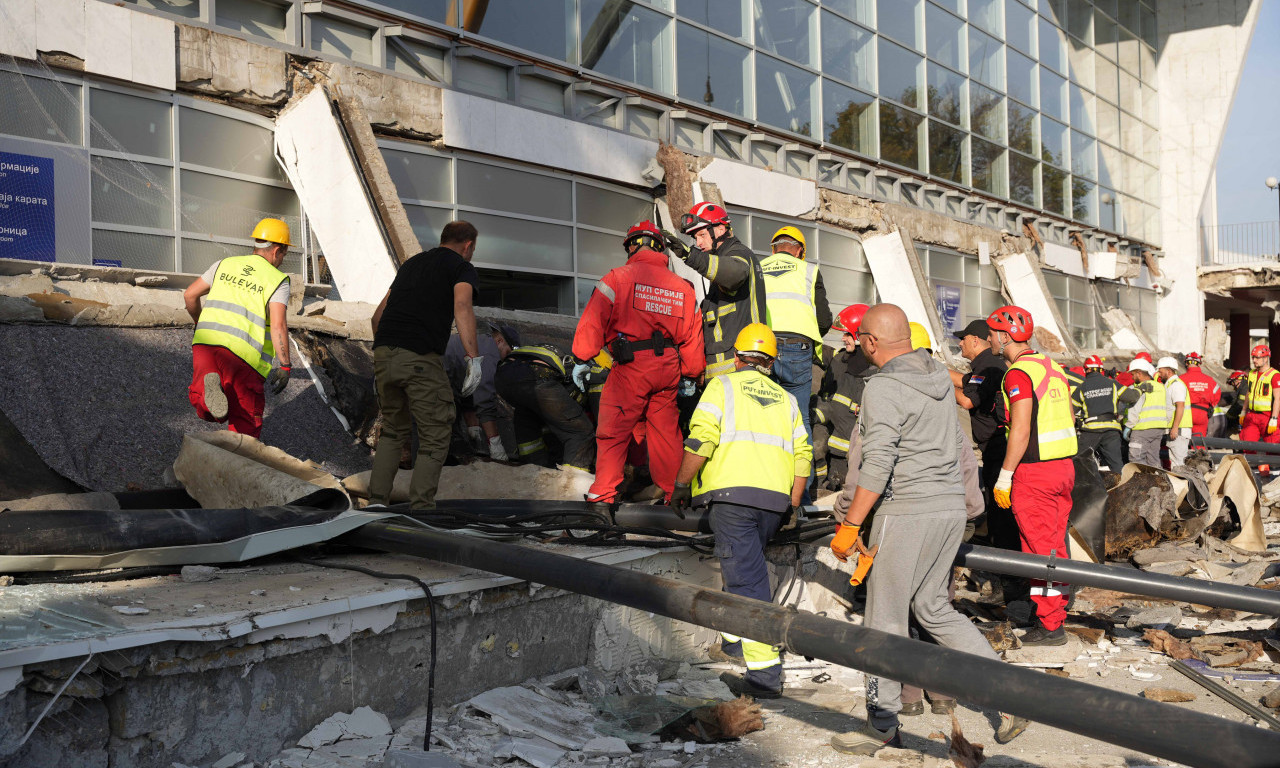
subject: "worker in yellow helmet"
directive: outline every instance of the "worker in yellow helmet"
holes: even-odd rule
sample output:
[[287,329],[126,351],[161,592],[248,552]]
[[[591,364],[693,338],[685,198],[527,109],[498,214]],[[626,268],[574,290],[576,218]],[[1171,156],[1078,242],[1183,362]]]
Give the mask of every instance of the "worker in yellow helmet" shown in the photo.
[[[690,420],[689,433],[670,503],[679,514],[693,504],[710,506],[710,524],[716,538],[716,547],[726,592],[768,602],[772,599],[764,546],[781,525],[790,508],[799,505],[811,471],[812,453],[797,400],[769,376],[779,350],[774,333],[764,323],[747,324],[735,339],[735,372],[714,377],[707,385]],[[727,672],[720,678],[735,692],[762,698],[779,698],[783,681],[780,653],[771,645],[722,633],[721,653],[742,661],[747,669],[745,677]]]
[[183,292],[186,308],[197,326],[193,338],[193,374],[188,397],[202,420],[227,423],[231,431],[259,438],[265,402],[264,382],[276,396],[284,390],[290,377],[291,363],[286,315],[291,279],[279,269],[291,244],[289,226],[278,218],[261,219],[253,231],[254,248],[251,254],[225,258],[215,263]]

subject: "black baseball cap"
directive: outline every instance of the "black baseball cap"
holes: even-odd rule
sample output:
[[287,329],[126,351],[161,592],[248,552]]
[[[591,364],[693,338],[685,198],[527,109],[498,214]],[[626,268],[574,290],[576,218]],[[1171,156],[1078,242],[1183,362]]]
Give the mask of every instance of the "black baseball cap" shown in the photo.
[[954,333],[954,337],[961,340],[968,336],[976,336],[982,339],[986,339],[989,335],[990,329],[988,324],[985,320],[977,319],[972,321],[965,327],[961,330]]

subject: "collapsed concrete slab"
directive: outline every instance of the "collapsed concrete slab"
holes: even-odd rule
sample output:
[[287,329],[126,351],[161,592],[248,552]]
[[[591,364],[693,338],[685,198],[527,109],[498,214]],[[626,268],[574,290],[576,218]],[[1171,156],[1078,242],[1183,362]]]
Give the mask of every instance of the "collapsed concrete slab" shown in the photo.
[[[475,461],[467,465],[447,466],[442,469],[437,499],[509,499],[509,498],[582,501],[594,480],[594,474],[570,467],[550,469],[534,465],[515,465],[486,461]],[[341,484],[352,496],[367,499],[369,495],[369,479],[372,472],[362,472],[344,479]],[[399,470],[395,478],[391,496],[392,503],[408,502],[412,470]]]
[[301,461],[278,449],[264,444],[251,437],[228,431],[190,433],[183,438],[182,449],[174,463],[174,475],[190,495],[206,509],[248,507],[283,506],[325,488],[342,491],[342,485],[336,478],[313,463]]

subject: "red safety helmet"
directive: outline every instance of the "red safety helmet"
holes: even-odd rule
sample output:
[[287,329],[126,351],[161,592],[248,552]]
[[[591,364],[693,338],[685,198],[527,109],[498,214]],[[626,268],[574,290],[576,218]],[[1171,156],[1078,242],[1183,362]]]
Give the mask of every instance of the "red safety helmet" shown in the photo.
[[1271,351],[1268,345],[1261,344],[1254,347],[1251,351],[1250,356],[1253,357],[1262,356],[1271,357]]
[[640,246],[651,250],[662,251],[665,247],[662,233],[650,220],[643,220],[632,226],[628,231],[623,242],[624,248],[630,253],[633,243],[639,242]]
[[1238,386],[1239,383],[1245,379],[1247,375],[1246,372],[1237,370],[1231,373],[1227,380],[1228,384],[1233,387]]
[[1201,354],[1195,351],[1188,353],[1185,357],[1185,362],[1187,366],[1201,366],[1203,358]]
[[686,234],[691,235],[702,229],[720,224],[730,227],[730,220],[727,211],[722,207],[713,203],[702,202],[696,204],[685,214],[681,218],[681,230]]
[[852,335],[856,335],[863,317],[870,307],[865,304],[855,304],[847,307],[839,312],[836,320],[832,326],[835,329]]
[[1104,365],[1102,360],[1098,355],[1094,355],[1087,358],[1084,362],[1084,369],[1103,369]]
[[1144,351],[1140,351],[1135,355],[1135,359],[1141,359],[1146,361],[1154,366],[1154,362],[1155,362],[1150,353]]
[[987,319],[988,326],[993,330],[1003,331],[1009,334],[1010,338],[1016,342],[1026,342],[1033,336],[1034,326],[1030,313],[1019,307],[1012,305],[1008,305],[997,309]]

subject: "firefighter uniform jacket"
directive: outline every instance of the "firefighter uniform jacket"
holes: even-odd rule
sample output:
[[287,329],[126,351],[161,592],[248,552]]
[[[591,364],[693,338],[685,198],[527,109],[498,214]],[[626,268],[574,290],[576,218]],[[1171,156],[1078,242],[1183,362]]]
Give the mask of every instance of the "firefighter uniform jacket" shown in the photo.
[[711,281],[711,286],[701,304],[703,338],[708,378],[734,371],[733,344],[739,332],[749,324],[766,322],[766,290],[759,260],[751,250],[734,236],[729,235],[715,252],[705,253],[695,248],[690,250],[685,263]]

